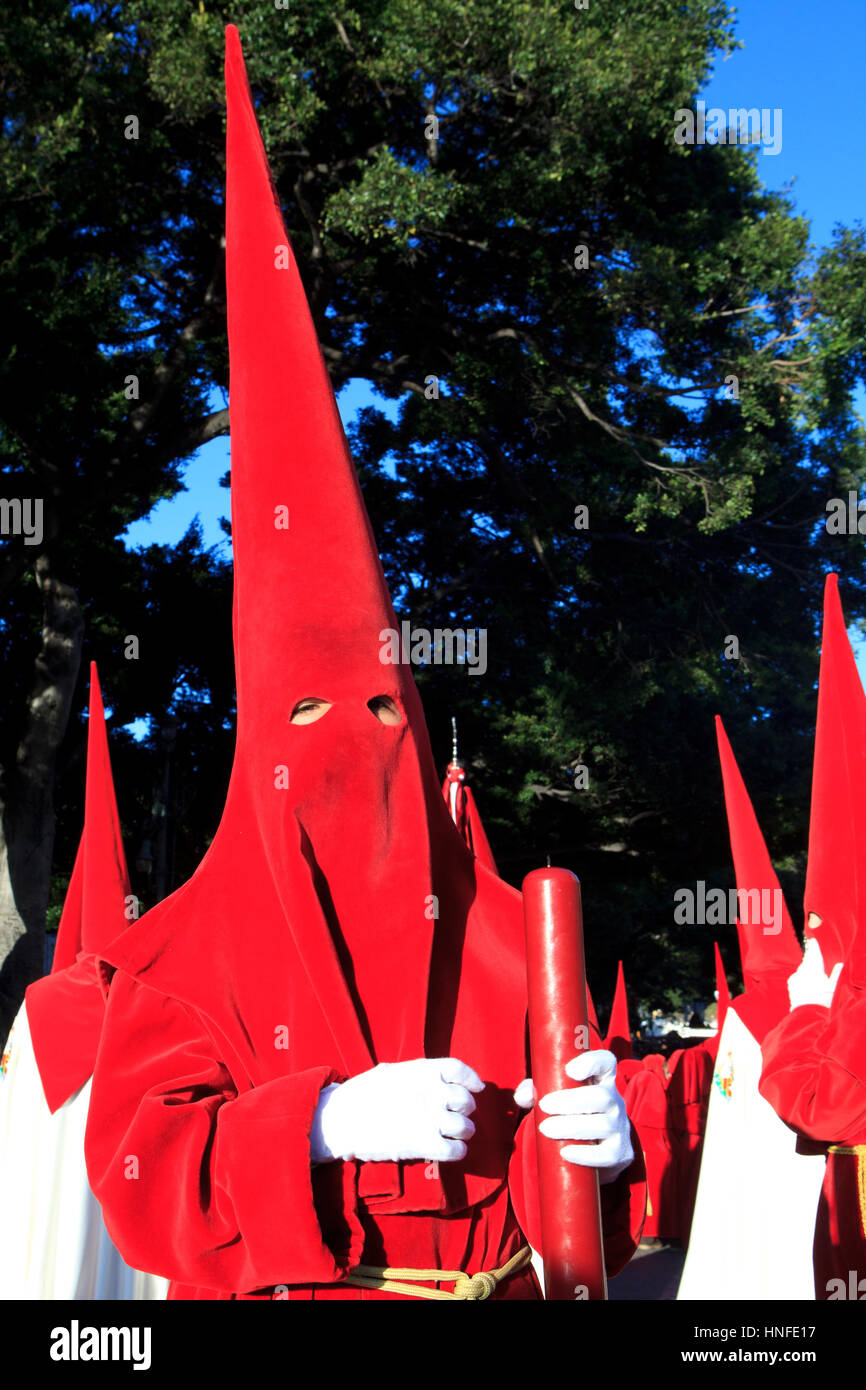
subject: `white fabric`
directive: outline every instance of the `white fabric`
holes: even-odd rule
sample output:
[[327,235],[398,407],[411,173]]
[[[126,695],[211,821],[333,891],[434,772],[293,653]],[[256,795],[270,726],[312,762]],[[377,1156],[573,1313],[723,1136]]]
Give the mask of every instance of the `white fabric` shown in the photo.
[[825,1169],[824,1155],[808,1156],[795,1153],[796,1137],[757,1090],[762,1066],[760,1046],[732,1006],[727,1010],[712,1083],[698,1189],[687,1257],[678,1293],[679,1300],[814,1300],[813,1245],[817,1207]]
[[337,1158],[367,1161],[389,1161],[410,1160],[453,1161],[463,1159],[476,1126],[467,1117],[477,1108],[472,1092],[481,1092],[485,1085],[473,1070],[455,1058],[413,1060],[394,1064],[381,1064],[349,1080],[324,1088],[317,1106],[311,1132],[311,1157],[315,1163]]
[[[616,1057],[608,1050],[596,1049],[579,1054],[566,1064],[565,1073],[575,1081],[595,1080],[595,1084],[551,1092],[540,1099],[539,1106],[549,1117],[538,1125],[539,1132],[553,1139],[583,1141],[565,1146],[561,1151],[564,1161],[599,1168],[599,1181],[604,1184],[615,1181],[634,1159],[630,1125],[623,1100],[616,1087]],[[525,1079],[514,1093],[515,1103],[524,1108],[532,1108],[534,1092],[532,1079]],[[585,1141],[596,1141],[591,1146]]]
[[168,1281],[128,1268],[105,1230],[100,1207],[88,1185],[84,1156],[84,1136],[90,1090],[90,1080],[51,1116],[44,1097],[29,1030],[26,1006],[20,1008],[4,1052],[4,1066],[0,1081],[0,1191],[2,1195],[0,1282],[0,1299],[37,1299],[41,1300],[164,1299]]
[[819,944],[814,938],[809,938],[806,943],[802,962],[797,969],[788,979],[788,991],[791,1003],[791,1010],[806,1004],[817,1004],[829,1009],[842,967],[842,962],[837,963],[829,977],[825,973],[822,955]]

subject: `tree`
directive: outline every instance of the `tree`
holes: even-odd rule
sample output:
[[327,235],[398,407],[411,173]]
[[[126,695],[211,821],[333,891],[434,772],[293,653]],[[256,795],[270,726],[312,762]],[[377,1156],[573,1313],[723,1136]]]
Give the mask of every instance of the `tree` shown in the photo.
[[[135,670],[148,669],[136,693],[124,660],[127,635],[142,637],[148,561],[128,553],[119,538],[125,527],[179,487],[178,465],[194,448],[227,426],[227,410],[209,411],[208,394],[218,382],[202,338],[210,319],[222,327],[222,257],[218,219],[219,170],[209,171],[206,183],[187,178],[183,150],[192,133],[186,127],[165,137],[166,109],[149,92],[149,74],[124,32],[112,32],[113,10],[51,3],[22,7],[0,36],[0,74],[7,111],[2,145],[4,266],[0,279],[0,307],[6,348],[0,370],[0,455],[5,499],[39,504],[39,526],[12,533],[3,548],[0,589],[3,606],[4,719],[0,750],[3,773],[0,863],[0,1032],[7,1028],[28,982],[42,972],[42,929],[49,891],[54,833],[54,786],[73,704],[84,702],[79,666],[86,623],[90,655],[104,656],[113,695],[123,683],[136,715],[166,709],[195,639],[179,632],[180,646],[146,649]],[[199,199],[209,212],[205,223],[197,222]],[[168,613],[159,640],[168,637]]]
[[[227,654],[181,686],[189,638],[139,583],[141,563],[115,537],[177,485],[179,462],[228,421],[207,400],[227,379],[221,263],[223,149],[221,68],[224,21],[239,23],[270,157],[334,386],[360,375],[401,404],[397,423],[368,410],[351,441],[398,607],[419,626],[487,628],[490,661],[484,678],[444,666],[419,672],[435,746],[445,752],[455,711],[503,872],[515,882],[548,851],[585,879],[591,970],[609,976],[626,943],[639,1005],[710,989],[712,931],[673,926],[673,890],[700,877],[731,882],[710,715],[724,713],[776,855],[794,878],[802,866],[821,572],[831,563],[843,572],[849,616],[863,613],[864,573],[859,536],[831,536],[824,526],[826,502],[863,481],[863,435],[850,396],[863,371],[866,247],[861,229],[839,229],[832,246],[816,253],[787,199],[762,190],[756,153],[736,144],[677,145],[677,110],[691,106],[714,57],[735,43],[727,6],[712,0],[624,0],[579,11],[563,0],[447,0],[433,13],[417,0],[364,0],[339,13],[317,0],[276,7],[134,0],[122,7],[26,7],[7,23],[0,72],[13,112],[4,147],[4,242],[14,250],[0,283],[9,352],[0,373],[3,458],[52,498],[44,547],[7,546],[8,702],[15,714],[3,746],[6,845],[47,845],[52,781],[75,686],[83,573],[90,575],[83,616],[117,652],[133,596],[168,633],[157,684],[141,677],[123,712],[164,714],[184,687],[193,711],[217,676],[225,718]],[[46,669],[32,633],[46,612],[52,726],[39,727],[29,690]],[[51,857],[43,852],[32,903],[18,916],[37,941]],[[213,832],[214,809],[190,828],[189,854]],[[189,594],[214,578],[199,574],[192,542]],[[50,600],[37,564],[63,588]],[[36,966],[33,949],[7,994]],[[138,376],[138,401],[124,398],[128,377]],[[25,815],[28,777],[37,810]]]

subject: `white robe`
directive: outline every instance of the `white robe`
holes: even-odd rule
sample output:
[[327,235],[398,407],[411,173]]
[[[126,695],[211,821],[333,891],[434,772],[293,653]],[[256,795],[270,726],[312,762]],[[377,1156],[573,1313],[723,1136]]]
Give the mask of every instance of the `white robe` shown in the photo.
[[90,1079],[52,1115],[47,1106],[34,1054],[25,1005],[21,1006],[4,1050],[0,1089],[0,1191],[2,1195],[2,1259],[0,1263],[0,1299],[61,1300],[158,1300],[166,1297],[167,1280],[133,1270],[125,1264],[105,1229],[101,1209],[88,1184],[84,1155],[84,1137],[91,1084]]
[[678,1300],[814,1300],[813,1245],[817,1209],[825,1168],[824,1155],[808,1156],[795,1153],[796,1137],[757,1090],[763,1063],[760,1046],[732,1006],[726,1014],[713,1077],[698,1188],[688,1252],[678,1294]]

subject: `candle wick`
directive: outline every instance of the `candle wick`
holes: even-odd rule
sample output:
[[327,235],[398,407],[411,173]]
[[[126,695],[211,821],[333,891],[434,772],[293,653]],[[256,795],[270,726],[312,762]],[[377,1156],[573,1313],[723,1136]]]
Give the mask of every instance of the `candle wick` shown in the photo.
[[549,854],[547,856],[547,867],[551,867],[551,858]]

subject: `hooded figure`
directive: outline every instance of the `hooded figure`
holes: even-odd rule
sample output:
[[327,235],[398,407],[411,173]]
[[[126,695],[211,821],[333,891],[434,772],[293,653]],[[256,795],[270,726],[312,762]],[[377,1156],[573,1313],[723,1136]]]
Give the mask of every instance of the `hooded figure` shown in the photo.
[[791,1011],[764,1040],[760,1091],[782,1119],[801,1136],[801,1147],[810,1146],[828,1155],[814,1235],[815,1296],[820,1299],[862,1298],[866,1292],[866,700],[847,633],[835,573],[826,578],[805,901],[807,947],[803,963],[789,981]]
[[128,1267],[108,1237],[98,1204],[89,1187],[84,1161],[84,1133],[92,1076],[105,1009],[107,983],[97,953],[124,926],[129,887],[111,771],[102,699],[96,666],[91,663],[84,826],[61,917],[51,973],[29,987],[7,1043],[7,1063],[0,1078],[0,1183],[10,1199],[4,1204],[0,1299],[158,1299],[165,1296],[166,1282]]
[[738,892],[738,936],[745,991],[727,1004],[717,1045],[688,1256],[678,1294],[679,1299],[802,1299],[812,1297],[811,1246],[821,1179],[821,1159],[799,1152],[794,1136],[759,1092],[762,1040],[788,1009],[787,977],[803,958],[767,847],[721,719],[716,724],[728,824]]
[[[408,666],[389,662],[388,631],[398,626],[267,164],[235,28],[227,31],[227,274],[230,352],[235,656],[238,699],[236,750],[226,804],[216,836],[192,880],[115,941],[104,956],[114,969],[87,1130],[87,1167],[109,1228],[126,1257],[173,1280],[170,1298],[405,1298],[415,1294],[405,1270],[504,1271],[492,1297],[538,1298],[538,1285],[523,1252],[533,1233],[533,1152],[513,1090],[525,1074],[526,988],[521,897],[475,859],[455,828],[439,787],[419,697]],[[629,1257],[641,1216],[631,1216],[629,1175],[619,1162],[603,1192],[614,1262]],[[468,1280],[442,1292],[425,1276],[418,1296],[478,1297]],[[509,1165],[526,1208],[520,1220],[509,1198]],[[408,1141],[426,1129],[434,1105],[436,1138]]]
[[614,998],[604,1045],[621,1061],[633,1058],[633,1051],[628,1012],[628,1003],[622,961],[619,961]]

